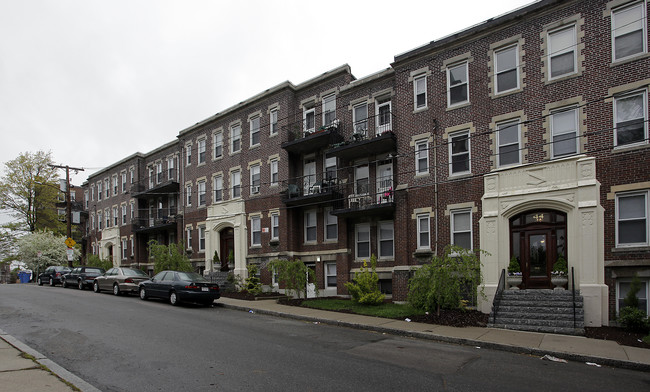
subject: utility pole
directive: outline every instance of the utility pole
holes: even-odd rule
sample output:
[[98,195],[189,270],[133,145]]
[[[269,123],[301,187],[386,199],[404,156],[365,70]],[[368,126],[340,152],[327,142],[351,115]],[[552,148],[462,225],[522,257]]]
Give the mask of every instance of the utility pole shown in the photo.
[[[66,188],[65,192],[66,202],[66,215],[67,231],[67,235],[66,244],[71,248],[69,243],[72,239],[71,225],[72,223],[72,210],[70,192],[70,170],[74,170],[76,172],[85,170],[82,168],[76,168],[68,166],[56,165],[49,164],[50,167],[60,169],[66,169]],[[69,267],[73,266],[72,260],[70,258],[68,261]]]

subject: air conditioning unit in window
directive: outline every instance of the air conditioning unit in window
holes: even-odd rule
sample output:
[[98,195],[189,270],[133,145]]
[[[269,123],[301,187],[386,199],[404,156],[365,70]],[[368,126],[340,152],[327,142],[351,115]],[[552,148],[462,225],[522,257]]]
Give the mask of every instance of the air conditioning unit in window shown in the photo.
[[252,186],[251,189],[251,193],[256,194],[260,192],[260,187],[259,185],[257,186]]

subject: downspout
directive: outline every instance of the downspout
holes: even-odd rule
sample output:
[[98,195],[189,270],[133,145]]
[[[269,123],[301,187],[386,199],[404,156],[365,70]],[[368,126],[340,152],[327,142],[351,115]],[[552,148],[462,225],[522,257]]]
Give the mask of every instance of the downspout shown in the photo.
[[[434,169],[434,217],[435,225],[434,229],[435,243],[434,253],[437,257],[438,253],[438,244],[439,240],[438,235],[439,227],[438,194],[437,163],[437,147],[434,142],[434,153],[433,157]],[[438,126],[437,120],[434,119],[434,131],[433,138],[435,143],[436,137],[436,133]]]

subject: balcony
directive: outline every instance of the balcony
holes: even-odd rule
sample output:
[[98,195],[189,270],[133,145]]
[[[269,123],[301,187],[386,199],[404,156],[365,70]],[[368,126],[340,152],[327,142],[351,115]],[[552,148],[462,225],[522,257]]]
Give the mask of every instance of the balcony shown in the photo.
[[315,204],[328,202],[341,197],[340,190],[340,186],[337,178],[333,177],[327,173],[319,173],[290,179],[289,181],[283,182],[283,186],[286,190],[283,199],[284,203],[289,206],[297,206]]
[[378,115],[353,123],[354,132],[348,139],[331,144],[329,149],[325,151],[328,156],[335,156],[349,160],[361,156],[375,155],[385,153],[396,152],[396,137],[393,131],[393,118],[391,113],[382,113]]
[[372,182],[367,179],[358,179],[355,183],[342,185],[338,188],[342,194],[336,200],[334,204],[334,209],[332,213],[340,217],[350,218],[370,215],[378,216],[392,217],[395,209],[394,192],[395,187],[392,176],[377,179],[376,181]]
[[172,208],[170,209],[161,209],[156,211],[153,215],[147,214],[143,216],[132,219],[132,228],[133,232],[142,233],[150,233],[162,231],[167,231],[171,229],[176,230],[177,222],[177,208]]
[[342,138],[340,135],[344,132],[343,123],[338,119],[334,119],[329,125],[325,126],[316,127],[313,119],[309,120],[305,120],[282,127],[282,132],[285,137],[286,142],[283,142],[281,147],[291,153],[298,154],[307,151],[316,151],[326,147],[333,143],[339,142]]
[[179,189],[178,170],[172,170],[170,171],[165,171],[155,174],[151,177],[145,178],[131,185],[131,192],[133,197],[140,198],[157,195],[164,193],[178,193],[180,188]]

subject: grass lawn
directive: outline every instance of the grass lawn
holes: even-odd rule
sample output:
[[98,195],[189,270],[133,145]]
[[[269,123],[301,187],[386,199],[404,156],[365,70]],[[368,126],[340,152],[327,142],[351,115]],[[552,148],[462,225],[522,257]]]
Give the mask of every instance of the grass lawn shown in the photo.
[[388,318],[395,318],[399,319],[416,315],[425,315],[424,311],[417,310],[411,306],[407,304],[384,303],[380,305],[374,306],[358,304],[346,299],[312,299],[302,303],[302,307],[307,307],[325,310],[336,311],[347,311],[358,314]]

